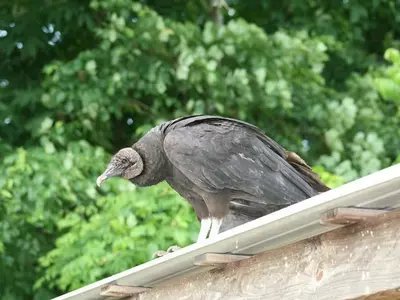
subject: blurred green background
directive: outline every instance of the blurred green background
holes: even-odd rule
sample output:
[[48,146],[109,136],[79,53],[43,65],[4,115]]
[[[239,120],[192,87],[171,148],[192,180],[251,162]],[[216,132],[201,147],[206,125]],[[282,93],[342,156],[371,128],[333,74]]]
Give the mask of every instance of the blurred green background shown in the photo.
[[329,186],[334,187],[399,162],[400,134],[400,6],[399,0],[345,0],[341,1],[291,0],[271,1],[227,0],[226,5],[219,7],[206,0],[141,1],[116,0],[28,1],[0,1],[0,300],[28,299],[45,300],[147,261],[153,252],[177,243],[183,247],[196,239],[199,225],[190,207],[165,184],[145,189],[138,189],[124,180],[112,179],[98,189],[94,182],[116,149],[132,144],[149,129],[158,123],[183,115],[204,113],[235,117],[255,124],[288,149],[297,152],[318,171]]

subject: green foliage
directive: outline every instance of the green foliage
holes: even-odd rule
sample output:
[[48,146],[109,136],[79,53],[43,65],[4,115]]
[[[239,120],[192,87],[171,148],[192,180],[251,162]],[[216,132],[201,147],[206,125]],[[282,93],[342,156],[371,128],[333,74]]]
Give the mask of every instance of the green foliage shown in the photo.
[[[15,299],[33,292],[32,287],[28,282],[38,278],[44,269],[38,266],[37,259],[49,251],[48,255],[42,259],[42,267],[48,268],[46,274],[38,284],[37,298],[45,292],[41,288],[43,283],[56,285],[64,290],[89,283],[108,274],[112,274],[148,260],[151,253],[175,243],[185,245],[193,241],[198,229],[198,223],[189,205],[163,184],[153,189],[136,190],[132,184],[113,180],[105,184],[101,191],[96,190],[95,179],[101,172],[109,158],[102,148],[90,146],[84,141],[70,143],[65,151],[58,151],[52,146],[42,148],[20,149],[16,152],[5,157],[1,171],[7,177],[0,181],[0,230],[2,238],[0,245],[0,273],[9,275],[3,279],[5,286],[14,288],[1,292],[11,295],[16,292]],[[92,273],[79,278],[78,274],[95,266]],[[36,272],[29,272],[30,278],[20,279],[26,277],[26,268]],[[61,233],[67,233],[60,238],[56,239]],[[56,250],[50,251],[54,246],[55,241]]]
[[[5,138],[7,142],[16,145],[32,145],[32,137],[36,136],[38,127],[42,120],[50,115],[40,101],[41,95],[42,69],[46,64],[55,59],[66,60],[76,56],[80,51],[96,45],[94,30],[102,17],[95,14],[89,9],[88,1],[75,0],[64,2],[56,2],[47,0],[41,1],[30,1],[16,0],[16,1],[0,3],[0,47],[1,51],[0,72],[0,121],[0,137]],[[3,124],[3,120],[8,120],[7,124]]]
[[125,180],[110,180],[97,190],[94,179],[103,171],[111,153],[132,143],[154,125],[182,115],[204,113],[240,118],[255,124],[288,149],[297,152],[311,164],[329,186],[336,187],[400,161],[400,93],[399,14],[394,0],[333,2],[329,1],[228,1],[229,9],[220,9],[226,20],[223,26],[214,25],[210,1],[174,0],[167,5],[159,1],[97,0],[60,2],[44,1],[40,3],[19,0],[0,3],[0,158],[0,268],[0,294],[0,300],[47,299],[149,260],[152,252],[176,244],[183,246],[194,241],[199,225],[189,205],[164,184],[150,188],[137,189]]
[[400,51],[396,49],[390,48],[385,52],[384,57],[386,60],[392,63],[391,67],[386,68],[384,73],[385,77],[381,77],[375,78],[375,85],[377,89],[384,99],[388,101],[392,101],[396,103],[399,108],[400,106]]
[[[280,31],[269,37],[262,30],[242,20],[230,21],[225,27],[219,28],[211,22],[206,23],[203,30],[189,24],[183,24],[164,19],[153,12],[138,5],[129,10],[125,7],[108,6],[96,8],[107,9],[109,23],[99,30],[99,36],[102,40],[98,49],[87,51],[68,63],[58,62],[48,65],[45,70],[48,75],[44,85],[47,92],[42,97],[43,104],[50,108],[62,108],[76,117],[83,126],[84,138],[113,142],[112,130],[94,131],[97,123],[136,114],[138,122],[144,117],[152,124],[182,115],[203,113],[231,115],[257,123],[262,127],[271,126],[270,133],[274,133],[274,128],[285,128],[290,136],[286,136],[288,141],[297,142],[292,148],[300,148],[300,141],[296,134],[306,134],[306,128],[298,129],[297,125],[304,117],[304,111],[294,109],[300,105],[311,108],[317,97],[325,97],[324,81],[320,73],[327,58],[325,53],[326,47],[322,41],[309,38],[306,32],[300,32],[292,36]],[[276,114],[284,114],[287,118],[270,123]],[[129,21],[133,13],[139,15],[135,23]],[[136,133],[140,134],[146,130],[139,126]],[[127,136],[132,129],[126,126]],[[122,61],[126,69],[119,68]]]
[[45,276],[36,284],[40,286],[44,283],[55,285],[65,290],[75,289],[111,274],[114,274],[151,259],[154,252],[160,249],[165,249],[174,244],[178,244],[184,246],[194,242],[197,236],[199,225],[193,212],[188,203],[181,200],[174,191],[165,184],[161,184],[152,189],[135,189],[131,183],[120,183],[119,186],[122,191],[117,195],[109,195],[96,199],[96,206],[103,212],[99,214],[92,214],[88,220],[83,220],[77,213],[69,214],[58,222],[60,229],[71,228],[71,230],[56,241],[56,248],[41,259],[42,266],[47,268]]
[[324,167],[319,165],[320,166],[315,166],[313,169],[313,171],[317,172],[320,176],[321,180],[328,186],[332,189],[333,189],[342,185],[346,182],[344,178],[340,176],[335,175],[326,171]]
[[[101,170],[101,164],[105,164],[109,156],[100,148],[90,147],[85,141],[70,143],[66,151],[56,151],[50,147],[51,153],[46,153],[42,148],[38,147],[27,149],[20,148],[5,157],[0,167],[0,172],[6,176],[0,179],[0,230],[1,234],[0,259],[0,273],[8,276],[2,276],[1,294],[15,294],[15,299],[21,299],[33,293],[32,283],[41,273],[37,263],[37,259],[52,248],[54,240],[61,232],[57,225],[60,220],[72,212],[82,220],[99,211],[94,204],[98,196],[93,181]],[[99,161],[99,165],[93,165],[93,159]]]

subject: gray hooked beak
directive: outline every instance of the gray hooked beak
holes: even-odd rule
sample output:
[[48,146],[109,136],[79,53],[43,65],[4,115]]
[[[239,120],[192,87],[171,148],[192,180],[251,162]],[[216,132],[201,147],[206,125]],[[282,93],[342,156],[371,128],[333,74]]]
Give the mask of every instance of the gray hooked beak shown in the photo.
[[100,187],[102,182],[109,178],[104,172],[103,174],[98,177],[96,181],[97,186]]
[[107,180],[107,179],[116,175],[115,172],[114,167],[111,165],[109,165],[105,171],[97,178],[96,183],[99,188],[103,181]]

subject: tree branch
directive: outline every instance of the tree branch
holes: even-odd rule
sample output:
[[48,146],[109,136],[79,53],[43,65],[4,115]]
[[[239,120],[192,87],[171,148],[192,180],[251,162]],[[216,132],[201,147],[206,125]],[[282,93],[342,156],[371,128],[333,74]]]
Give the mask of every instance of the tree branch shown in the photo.
[[224,22],[224,18],[222,13],[221,10],[222,7],[229,9],[229,8],[225,0],[210,0],[211,2],[211,12],[213,20],[217,25],[222,26]]

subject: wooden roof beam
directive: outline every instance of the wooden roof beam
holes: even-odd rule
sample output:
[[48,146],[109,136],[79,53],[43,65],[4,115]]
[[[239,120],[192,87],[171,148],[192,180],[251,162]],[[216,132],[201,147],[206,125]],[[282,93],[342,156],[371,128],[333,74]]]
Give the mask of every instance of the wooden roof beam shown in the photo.
[[155,287],[151,290],[129,299],[145,300],[158,299],[168,300],[185,299],[189,296],[194,299],[218,299],[222,297],[226,299],[264,299],[275,300],[290,299],[307,300],[311,299],[326,300],[342,300],[346,299],[369,300],[387,300],[398,299],[400,283],[400,211],[381,213],[373,218],[366,218],[361,222],[342,227],[306,240],[262,253],[243,260],[226,264],[224,268],[210,271]]

